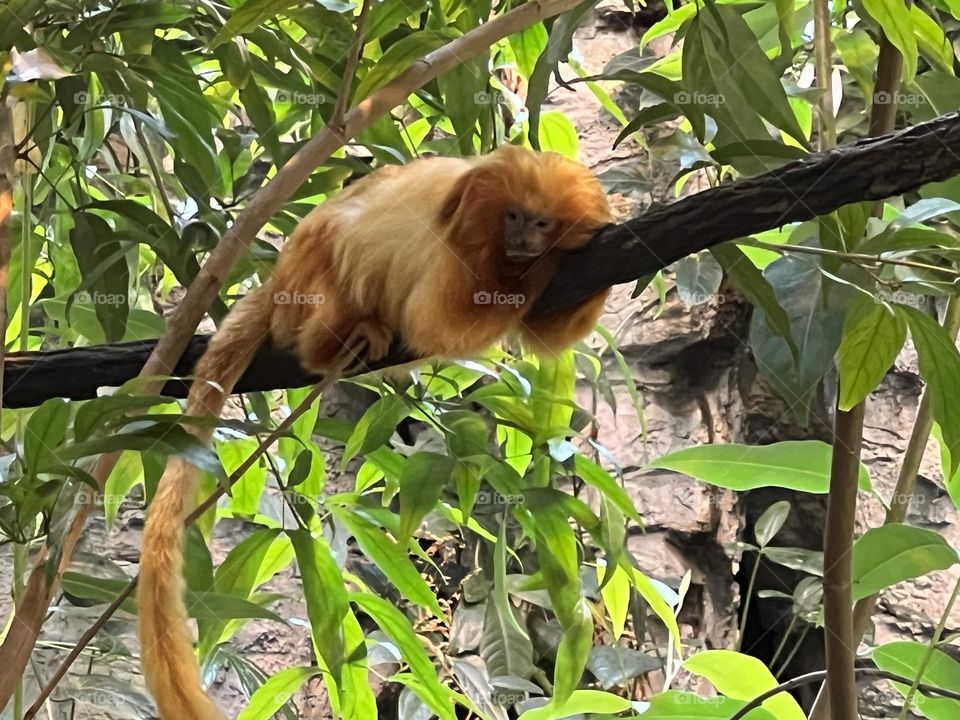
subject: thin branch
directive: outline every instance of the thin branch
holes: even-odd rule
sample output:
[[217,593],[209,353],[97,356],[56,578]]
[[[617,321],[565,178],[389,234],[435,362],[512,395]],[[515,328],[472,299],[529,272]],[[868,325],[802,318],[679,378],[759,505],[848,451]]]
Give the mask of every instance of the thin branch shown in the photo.
[[352,86],[365,43],[366,20],[371,6],[371,0],[363,0],[359,15],[356,20],[354,37],[349,52],[341,84],[336,100],[330,123],[331,127],[345,129],[345,118],[350,99]]
[[831,12],[829,0],[813,0],[814,18],[814,41],[816,81],[819,92],[818,103],[818,123],[820,150],[828,150],[836,146],[836,125],[833,113],[833,78],[831,26]]
[[[16,155],[14,148],[13,124],[11,110],[6,106],[4,93],[0,93],[0,330],[5,338],[8,321],[8,296],[10,248],[13,202],[13,190],[15,181]],[[2,413],[2,398],[6,351],[6,341],[0,343],[0,413]]]
[[74,662],[113,615],[134,592],[136,588],[138,579],[134,577],[123,589],[91,626],[81,635],[68,654],[45,684],[37,698],[23,716],[23,720],[32,720],[43,707],[45,702]]
[[904,699],[904,703],[898,716],[897,720],[905,720],[910,713],[915,695],[921,685],[920,681],[925,675],[928,668],[941,641],[946,624],[950,618],[954,606],[960,594],[960,579],[956,579],[952,592],[942,612],[939,620],[920,665],[916,669],[916,675]]
[[937,266],[931,264],[867,254],[842,252],[829,249],[809,246],[789,245],[770,243],[749,238],[744,244],[781,253],[793,252],[797,253],[831,257],[852,262],[879,265],[887,264],[941,273],[960,278],[960,271],[954,268]]
[[[781,693],[790,691],[805,685],[824,681],[827,677],[829,671],[816,671],[799,676],[770,689],[750,701],[734,714],[728,720],[742,720],[752,711],[762,706],[763,702]],[[911,678],[875,668],[855,668],[855,674],[867,675],[907,685],[912,683]],[[920,691],[929,694],[960,701],[960,692],[923,684],[917,686]]]

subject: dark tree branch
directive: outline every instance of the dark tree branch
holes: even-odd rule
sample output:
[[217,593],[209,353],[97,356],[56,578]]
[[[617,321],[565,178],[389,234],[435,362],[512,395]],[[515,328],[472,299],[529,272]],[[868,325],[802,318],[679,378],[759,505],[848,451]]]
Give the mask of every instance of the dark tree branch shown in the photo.
[[[899,195],[960,173],[960,114],[954,113],[889,135],[867,139],[794,162],[767,173],[693,195],[665,207],[658,207],[624,223],[603,228],[586,248],[570,253],[533,311],[542,316],[571,307],[606,287],[635,280],[656,271],[688,255],[726,241],[822,215],[852,202],[871,201]],[[154,340],[8,356],[4,373],[3,406],[10,407],[34,406],[53,396],[79,400],[95,397],[99,386],[118,386],[136,376],[156,344]],[[236,386],[238,392],[305,386],[318,379],[303,370],[293,357],[266,345]],[[206,336],[195,336],[174,371],[178,375],[188,375],[206,345]],[[180,381],[167,383],[163,393],[183,398],[187,386]],[[398,348],[381,366],[412,360]]]

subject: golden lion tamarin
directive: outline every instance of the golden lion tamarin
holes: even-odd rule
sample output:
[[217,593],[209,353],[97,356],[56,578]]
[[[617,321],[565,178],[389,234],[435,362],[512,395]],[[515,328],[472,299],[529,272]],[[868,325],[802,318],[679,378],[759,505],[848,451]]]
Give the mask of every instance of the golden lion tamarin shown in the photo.
[[[361,344],[369,361],[383,357],[393,342],[400,342],[418,358],[468,356],[481,352],[504,335],[514,332],[540,353],[567,347],[593,329],[608,292],[602,292],[572,311],[530,320],[525,316],[554,273],[561,251],[583,246],[597,229],[612,220],[600,183],[588,169],[557,154],[505,146],[486,156],[470,159],[424,158],[402,167],[383,167],[308,213],[280,254],[272,278],[234,306],[196,367],[187,405],[187,415],[218,415],[234,385],[266,338],[293,351],[306,369],[321,373],[342,367]],[[202,688],[182,595],[183,524],[196,502],[199,470],[182,459],[172,458],[149,509],[140,566],[138,598],[144,673],[163,720],[218,720],[223,717]],[[210,442],[213,429],[206,425],[192,430],[203,442]]]

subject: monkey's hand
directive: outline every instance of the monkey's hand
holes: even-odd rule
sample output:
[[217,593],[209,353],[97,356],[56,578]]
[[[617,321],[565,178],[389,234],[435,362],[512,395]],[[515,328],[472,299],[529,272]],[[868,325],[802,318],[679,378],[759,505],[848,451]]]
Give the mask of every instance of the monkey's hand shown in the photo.
[[394,334],[387,326],[377,320],[365,319],[358,322],[345,342],[343,349],[335,364],[337,368],[342,368],[341,373],[345,375],[353,375],[367,370],[367,364],[376,362],[387,356],[393,342]]

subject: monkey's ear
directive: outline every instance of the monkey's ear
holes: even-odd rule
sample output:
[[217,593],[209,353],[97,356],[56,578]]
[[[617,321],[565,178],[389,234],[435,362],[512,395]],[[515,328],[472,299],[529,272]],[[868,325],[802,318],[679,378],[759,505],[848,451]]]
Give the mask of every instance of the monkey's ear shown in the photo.
[[477,169],[471,169],[461,175],[452,187],[444,200],[440,210],[439,218],[443,223],[448,224],[453,221],[458,211],[465,200],[467,195],[477,176]]

